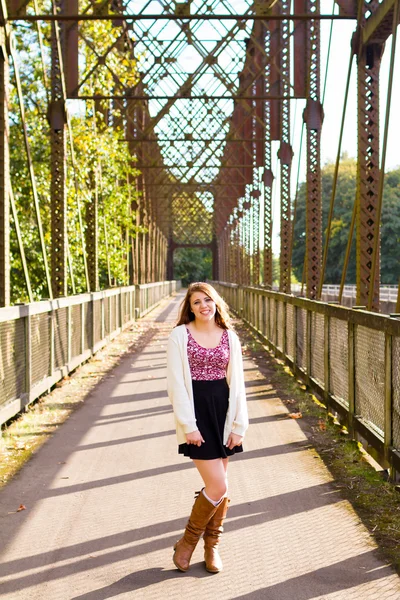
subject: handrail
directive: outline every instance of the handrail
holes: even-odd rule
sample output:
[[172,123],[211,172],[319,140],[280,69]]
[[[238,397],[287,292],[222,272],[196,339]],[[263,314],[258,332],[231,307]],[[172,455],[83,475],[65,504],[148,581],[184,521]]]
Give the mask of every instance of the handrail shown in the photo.
[[224,282],[212,282],[234,312],[265,340],[270,349],[290,366],[298,377],[302,378],[311,389],[322,397],[327,407],[348,428],[351,435],[366,445],[375,458],[383,467],[391,470],[393,476],[400,471],[400,378],[398,374],[398,366],[400,358],[400,315],[373,313],[360,307],[351,308],[281,293],[259,287],[233,286]]
[[181,281],[165,281],[160,282],[115,288],[89,293],[15,306],[0,308],[0,424],[4,423],[48,390],[71,371],[88,359],[136,319],[142,317],[155,307],[162,299],[178,291],[181,286]]

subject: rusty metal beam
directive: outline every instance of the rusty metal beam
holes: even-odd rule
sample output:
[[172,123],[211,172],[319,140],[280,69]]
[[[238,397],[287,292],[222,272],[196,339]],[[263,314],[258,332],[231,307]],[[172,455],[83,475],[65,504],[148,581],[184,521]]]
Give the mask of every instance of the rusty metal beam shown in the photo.
[[[269,71],[269,93],[277,98],[270,101],[270,140],[280,140],[282,112],[281,99],[283,97],[282,90],[282,67],[281,63],[282,59],[282,23],[277,21],[272,21],[269,25],[270,35],[269,50],[270,48],[271,63]],[[275,3],[272,10],[274,16],[280,16],[281,7],[280,3]]]
[[392,28],[394,7],[397,0],[384,0],[377,6],[376,6],[372,13],[365,21],[365,23],[362,29],[362,41],[363,45],[376,43],[381,44],[385,42],[390,35],[392,35]]
[[133,98],[138,101],[159,100],[186,100],[190,101],[195,100],[263,100],[265,101],[289,99],[296,99],[298,95],[265,95],[253,96],[231,95],[215,95],[211,96],[205,95],[184,95],[178,94],[161,96],[163,95],[154,95],[130,96],[129,94],[117,95],[105,95],[96,94],[92,95],[75,95],[71,96],[72,99],[87,100],[125,100]]
[[10,286],[10,168],[9,145],[9,117],[8,113],[9,97],[9,65],[4,31],[0,28],[0,307],[9,306],[11,293]]
[[[290,262],[291,230],[291,166],[293,153],[291,145],[290,132],[291,127],[290,116],[290,101],[284,100],[281,104],[281,119],[280,142],[279,156],[280,162],[281,209],[280,222],[280,274],[279,291],[285,293],[290,293],[291,287],[291,266]],[[281,82],[282,90],[287,93],[290,88],[290,22],[285,20],[281,22],[282,49],[281,66]],[[282,0],[282,14],[289,12],[290,4],[289,0]]]
[[[68,292],[67,265],[67,208],[66,185],[66,120],[62,74],[63,67],[58,29],[58,23],[52,22],[51,85],[51,101],[49,107],[50,135],[51,139],[51,265],[52,289],[55,297],[66,296]],[[56,0],[54,4],[55,10],[63,10],[63,0]]]
[[90,175],[92,193],[92,197],[86,202],[86,232],[87,265],[88,271],[90,288],[91,292],[99,290],[99,247],[98,243],[99,237],[99,225],[98,202],[98,186],[97,175],[93,171]]
[[[323,117],[323,111],[320,99],[320,24],[317,19],[308,23],[307,51],[309,70],[308,75],[309,81],[308,98],[303,117],[307,128],[307,170],[306,193],[306,281],[307,297],[312,299],[317,298],[318,286],[321,273],[322,259],[322,210],[320,148],[321,132]],[[306,0],[310,11],[314,9],[315,15],[319,13],[319,0]]]
[[335,0],[337,5],[339,6],[340,13],[338,14],[342,15],[346,15],[350,16],[354,18],[357,18],[357,0]]
[[[251,13],[245,14],[203,14],[197,13],[185,18],[171,14],[122,14],[118,13],[118,20],[128,21],[157,20],[180,21],[184,20],[193,21],[207,21],[211,20],[220,21],[249,21],[260,20],[262,21],[283,20],[282,15],[275,15],[269,14],[267,18],[264,16]],[[80,13],[72,15],[65,15],[55,16],[47,13],[43,13],[38,15],[27,15],[23,17],[10,17],[9,20],[14,22],[23,21],[82,21],[92,21],[115,20],[116,15],[105,14],[99,15]],[[292,13],[285,17],[290,20],[354,20],[355,16],[349,15],[323,14],[315,15],[311,13],[296,14]]]
[[[294,56],[294,91],[296,96],[300,98],[306,98],[308,81],[307,72],[308,65],[307,60],[307,35],[308,29],[306,21],[294,20],[294,30],[293,34],[295,51]],[[294,0],[294,4],[295,12],[301,12],[306,10],[307,4],[307,0]]]
[[[357,270],[356,274],[357,294],[357,305],[368,305],[374,241],[375,236],[379,234],[379,225],[376,221],[376,217],[380,171],[379,164],[379,76],[383,46],[373,44],[361,47],[358,57],[358,151],[357,174],[357,215],[356,219],[357,243]],[[372,306],[373,310],[379,310],[379,293],[380,269],[376,268]],[[376,265],[379,266],[379,257]]]
[[[73,96],[73,91],[79,86],[78,45],[78,22],[70,22],[64,23],[62,29],[62,33],[64,40],[62,47],[67,98]],[[78,8],[79,0],[63,0],[61,7],[62,14],[73,14],[78,12]]]

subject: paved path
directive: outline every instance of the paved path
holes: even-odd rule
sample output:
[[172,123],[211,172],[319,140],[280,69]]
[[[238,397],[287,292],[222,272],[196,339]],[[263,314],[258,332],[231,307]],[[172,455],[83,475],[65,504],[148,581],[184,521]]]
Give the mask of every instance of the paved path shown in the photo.
[[[229,478],[232,502],[221,549],[225,569],[220,575],[210,575],[203,569],[201,545],[196,550],[190,571],[186,575],[175,570],[171,559],[173,542],[180,536],[193,501],[192,491],[200,488],[200,478],[188,459],[177,455],[172,413],[165,391],[165,350],[168,333],[175,318],[179,297],[155,310],[149,317],[148,343],[139,355],[128,354],[107,378],[0,494],[1,595],[9,600],[39,600],[172,599],[363,600],[400,599],[400,578],[378,558],[372,541],[350,506],[330,484],[331,477],[295,421],[283,418],[287,410],[249,358],[245,365],[251,425],[246,439],[245,452],[231,461]],[[28,510],[9,515],[22,502]]]

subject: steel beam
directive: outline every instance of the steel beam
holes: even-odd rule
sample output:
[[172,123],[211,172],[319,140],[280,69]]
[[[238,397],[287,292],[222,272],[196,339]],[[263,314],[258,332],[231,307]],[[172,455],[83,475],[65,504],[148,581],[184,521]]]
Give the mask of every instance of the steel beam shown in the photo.
[[[307,98],[307,89],[308,77],[307,72],[308,68],[307,55],[307,42],[308,26],[306,21],[302,21],[294,20],[294,30],[293,34],[295,51],[294,58],[294,91],[296,96],[300,98]],[[307,4],[307,0],[294,0],[294,4],[295,12],[301,12],[306,10]]]
[[[271,140],[280,140],[282,111],[281,100],[277,98],[283,97],[282,90],[282,64],[282,35],[281,33],[282,25],[281,21],[272,21],[269,25],[270,35],[269,50],[270,48],[271,63],[269,71],[269,91],[271,95],[276,97],[276,99],[270,101],[270,134]],[[277,2],[272,8],[274,16],[280,15],[281,8],[281,4]]]
[[[73,92],[77,89],[79,84],[78,47],[78,23],[75,21],[64,23],[62,27],[63,37],[64,42],[62,48],[64,69],[65,75],[66,91],[67,97],[74,97]],[[62,14],[76,14],[78,11],[79,0],[62,0]]]
[[91,181],[92,195],[91,199],[86,202],[86,238],[87,260],[90,289],[93,292],[99,290],[99,234],[98,211],[98,186],[97,177],[93,172],[90,177]]
[[[172,13],[154,14],[146,14],[142,13],[136,14],[118,13],[118,20],[123,21],[159,21],[163,20],[172,21],[230,21],[234,20],[238,21],[271,20],[283,20],[282,15],[277,15],[269,14],[266,20],[265,15],[250,13],[245,14],[233,13],[226,14],[198,13],[183,18]],[[10,21],[16,22],[21,21],[26,21],[30,22],[39,21],[92,21],[115,20],[116,15],[108,14],[103,14],[99,15],[83,13],[78,13],[74,15],[62,15],[56,16],[46,13],[35,15],[28,15],[21,17],[10,17]],[[355,16],[343,14],[339,15],[333,14],[316,14],[306,12],[302,14],[290,13],[286,18],[290,20],[319,20],[354,20]]]
[[[383,49],[382,45],[369,44],[361,47],[358,57],[358,152],[357,175],[357,218],[356,222],[357,240],[357,271],[356,275],[357,293],[357,305],[368,305],[372,263],[372,256],[375,236],[379,234],[379,224],[376,219],[380,170],[379,165],[379,75]],[[379,310],[379,285],[380,279],[379,258],[378,254],[372,306],[374,310]]]
[[382,2],[375,6],[372,13],[365,21],[362,31],[362,41],[363,45],[372,44],[381,44],[385,42],[392,33],[393,15],[395,3],[399,0],[383,0]]
[[[56,30],[58,25],[55,21],[52,25],[51,84],[51,101],[49,107],[50,135],[51,141],[51,267],[52,291],[56,298],[68,295],[67,260],[67,208],[66,185],[66,143],[67,139],[66,122],[62,76],[63,65],[61,56],[59,34]],[[56,10],[62,10],[64,4],[63,0],[57,0],[54,4]]]
[[[264,240],[263,257],[263,282],[265,286],[272,287],[273,279],[273,263],[272,240],[272,198],[273,182],[274,176],[272,170],[271,143],[271,105],[267,101],[264,108],[265,114],[265,159],[263,175],[263,229]],[[264,42],[265,55],[271,55],[271,32],[269,27],[266,27]],[[267,60],[265,70],[265,89],[267,96],[270,92],[270,78],[271,62]]]
[[[306,263],[307,267],[306,280],[307,297],[313,299],[317,298],[318,286],[321,273],[322,259],[322,207],[320,153],[321,145],[321,132],[323,117],[323,111],[320,99],[320,24],[317,19],[308,22],[307,50],[309,69],[309,86],[307,103],[304,113],[304,119],[307,129],[307,159],[306,208]],[[318,15],[320,9],[319,0],[307,0],[308,9]]]
[[9,145],[9,117],[8,113],[9,97],[9,65],[6,47],[6,42],[3,27],[0,30],[0,307],[8,306],[10,303],[10,297],[11,293],[10,286],[10,168]]
[[[180,92],[176,94],[166,95],[155,95],[151,94],[147,95],[140,95],[133,97],[137,101],[160,100],[185,100],[189,101],[198,100],[211,100],[215,101],[222,100],[252,100],[277,101],[285,99],[295,99],[299,97],[296,95],[287,95],[275,94],[263,95],[261,94],[256,96],[228,94],[219,95],[191,94],[184,94]],[[103,95],[99,94],[89,95],[84,94],[79,95],[75,94],[69,96],[73,99],[86,100],[124,100],[132,98],[129,94],[111,94]]]
[[[15,18],[26,17],[27,0],[6,0],[7,7],[8,13],[8,19]],[[78,12],[77,10],[74,12]]]
[[[291,142],[290,135],[291,124],[290,119],[290,101],[286,100],[281,102],[282,111],[281,120],[280,143],[279,155],[280,163],[281,208],[280,223],[280,276],[279,291],[285,293],[290,293],[291,287],[291,266],[290,262],[291,230],[291,167],[293,152],[290,143]],[[287,93],[290,88],[290,25],[289,21],[281,21],[282,48],[281,71],[282,90]],[[282,0],[282,13],[289,12],[290,3],[289,0]]]

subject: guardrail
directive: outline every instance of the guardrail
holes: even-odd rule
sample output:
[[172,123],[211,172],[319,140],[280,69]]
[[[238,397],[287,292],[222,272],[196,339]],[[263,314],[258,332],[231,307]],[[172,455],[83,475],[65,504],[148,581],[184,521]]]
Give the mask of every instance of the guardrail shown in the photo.
[[[395,313],[397,300],[398,286],[388,284],[380,286],[379,296],[380,300],[380,305],[379,312],[385,314]],[[338,301],[340,289],[339,285],[324,284],[322,288],[321,300],[326,303],[330,303]],[[356,285],[346,284],[343,289],[341,304],[350,308],[357,304],[356,299]],[[303,292],[304,295],[306,289],[300,284],[295,284],[291,283],[291,294],[298,296]],[[279,291],[279,286],[273,284],[272,291]]]
[[235,313],[260,334],[277,356],[283,359],[308,386],[322,397],[327,406],[349,430],[351,435],[363,443],[382,466],[391,470],[394,478],[398,478],[400,471],[400,315],[389,316],[310,300],[254,287],[243,287],[222,282],[214,282],[213,284]]
[[4,423],[52,387],[57,382],[94,354],[137,318],[143,317],[164,298],[179,290],[181,286],[181,281],[166,281],[118,288],[29,304],[0,308],[0,424]]

